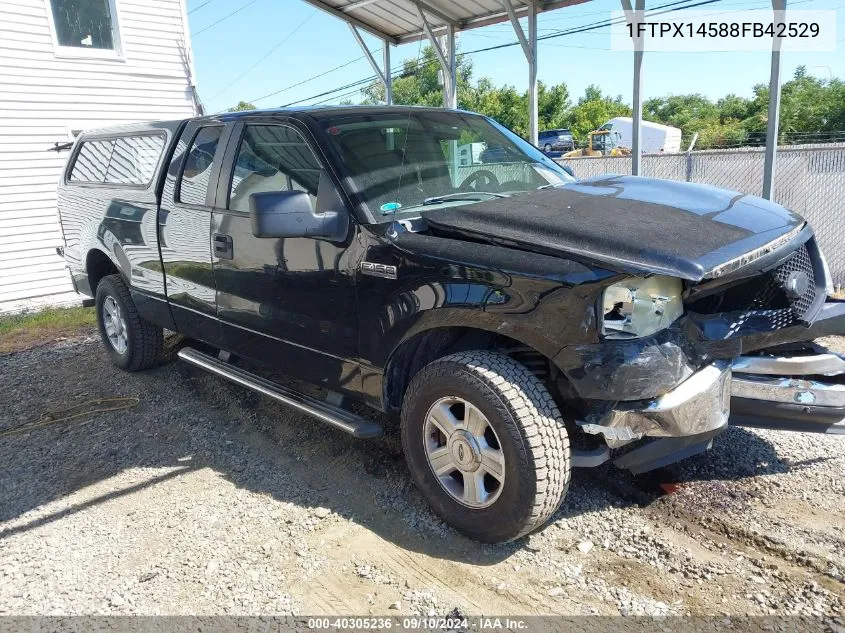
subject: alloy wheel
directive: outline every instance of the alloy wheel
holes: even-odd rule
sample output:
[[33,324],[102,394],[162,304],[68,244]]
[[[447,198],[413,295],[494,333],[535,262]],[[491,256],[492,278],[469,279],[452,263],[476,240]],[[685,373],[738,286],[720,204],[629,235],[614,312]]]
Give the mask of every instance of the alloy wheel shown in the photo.
[[111,296],[107,296],[104,300],[102,306],[102,315],[105,332],[112,347],[121,355],[125,353],[128,347],[128,339],[126,322],[121,309],[116,300]]
[[449,396],[437,400],[427,412],[424,428],[424,441],[428,463],[443,489],[456,501],[471,508],[489,508],[498,498],[505,482],[505,459],[498,436],[488,420],[478,408],[460,397]]

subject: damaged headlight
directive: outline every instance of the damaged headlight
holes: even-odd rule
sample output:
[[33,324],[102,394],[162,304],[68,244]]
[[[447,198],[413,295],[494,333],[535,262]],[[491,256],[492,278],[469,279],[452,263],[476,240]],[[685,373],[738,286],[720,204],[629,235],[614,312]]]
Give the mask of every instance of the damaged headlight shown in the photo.
[[608,338],[635,338],[649,336],[669,326],[683,314],[682,283],[680,279],[666,276],[654,276],[647,278],[630,278],[606,288],[603,297],[603,306],[602,333]]

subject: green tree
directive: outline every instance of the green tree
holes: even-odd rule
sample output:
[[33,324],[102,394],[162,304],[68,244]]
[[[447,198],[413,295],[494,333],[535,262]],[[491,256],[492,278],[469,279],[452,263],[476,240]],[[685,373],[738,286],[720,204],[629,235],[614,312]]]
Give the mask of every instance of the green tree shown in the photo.
[[[845,130],[845,85],[839,78],[819,79],[808,75],[805,67],[799,65],[790,81],[784,83],[781,89],[781,100],[779,126],[779,139],[781,143],[819,142],[841,137],[842,130]],[[759,84],[754,87],[754,94],[749,107],[749,116],[742,122],[752,140],[758,143],[764,142],[768,118],[769,89],[767,84]]]
[[[768,85],[761,84],[754,87],[751,99],[730,94],[714,102],[701,94],[673,95],[649,99],[644,102],[644,119],[681,128],[686,143],[698,132],[697,149],[762,144],[765,140],[768,111]],[[780,115],[781,142],[813,142],[830,139],[845,130],[845,83],[839,79],[822,80],[809,75],[805,67],[799,67],[791,80],[783,84]],[[615,116],[631,116],[631,109],[620,96],[614,97],[604,94],[598,85],[589,85],[574,106],[565,83],[550,86],[538,81],[539,129],[570,128],[578,141],[584,142],[588,133]],[[488,78],[473,79],[471,62],[464,56],[458,55],[458,107],[488,115],[527,139],[529,131],[528,94],[509,85],[497,86]],[[394,102],[398,104],[437,106],[442,105],[443,91],[438,73],[440,66],[433,49],[426,45],[419,60],[405,60],[402,74],[394,80]],[[363,103],[384,103],[384,86],[375,80],[363,90]],[[252,105],[242,103],[235,109],[246,109]]]
[[540,129],[552,129],[564,127],[566,124],[566,116],[571,107],[568,88],[565,83],[549,86],[548,87],[542,82],[538,82],[538,117]]
[[[459,54],[457,60],[458,107],[487,115],[526,138],[529,132],[528,101],[527,92],[520,92],[512,86],[495,86],[489,78],[481,78],[474,84],[472,62],[466,57]],[[440,66],[432,47],[425,46],[420,60],[405,60],[402,73],[393,80],[393,99],[395,104],[412,105],[441,106],[443,101],[443,89],[440,78]],[[541,129],[564,126],[566,119],[566,113],[570,105],[568,87],[564,84],[548,86],[538,81],[538,100],[539,122]],[[385,88],[377,79],[364,88],[362,102],[366,104],[384,103],[385,98]]]
[[[394,78],[392,83],[394,104],[403,105],[423,105],[435,107],[443,105],[443,88],[440,82],[439,74],[440,66],[433,48],[425,45],[420,59],[406,59],[403,64],[403,70],[399,77]],[[466,100],[472,69],[471,61],[463,55],[458,55],[456,62],[459,107]],[[362,90],[364,104],[378,104],[385,102],[385,87],[381,81],[375,80]]]
[[586,142],[588,132],[596,129],[613,117],[622,116],[631,116],[632,112],[630,107],[623,101],[621,95],[614,98],[603,94],[598,86],[590,85],[585,90],[584,94],[575,106],[570,109],[563,119],[575,138],[582,143]]
[[229,109],[229,112],[235,112],[253,110],[257,109],[256,106],[251,103],[241,100],[237,105]]

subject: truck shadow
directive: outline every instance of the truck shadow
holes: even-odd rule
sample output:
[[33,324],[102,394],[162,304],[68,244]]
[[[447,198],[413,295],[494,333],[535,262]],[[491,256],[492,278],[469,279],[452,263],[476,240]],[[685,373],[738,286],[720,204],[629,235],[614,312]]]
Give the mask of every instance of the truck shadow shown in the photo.
[[[204,468],[211,468],[238,487],[309,510],[323,506],[405,549],[436,557],[483,565],[497,563],[530,544],[526,539],[503,545],[483,545],[460,536],[434,515],[414,486],[404,464],[397,434],[370,441],[357,440],[244,389],[181,363],[171,363],[144,373],[127,375],[112,367],[96,343],[63,349],[47,348],[27,352],[26,366],[40,368],[37,377],[19,371],[6,371],[0,358],[0,391],[9,397],[9,405],[0,415],[0,431],[38,417],[45,409],[55,409],[83,399],[116,395],[138,396],[141,402],[136,408],[0,439],[0,540],[42,527],[102,503],[146,489]],[[732,428],[717,439],[713,450],[662,473],[675,484],[699,480],[737,481],[747,477],[787,472],[770,442],[748,431]],[[642,481],[606,465],[596,470],[574,470],[570,491],[556,519],[586,514],[612,506],[649,505],[662,492],[642,485]],[[121,475],[141,469],[154,469],[142,482]],[[78,499],[54,503],[76,492]]]

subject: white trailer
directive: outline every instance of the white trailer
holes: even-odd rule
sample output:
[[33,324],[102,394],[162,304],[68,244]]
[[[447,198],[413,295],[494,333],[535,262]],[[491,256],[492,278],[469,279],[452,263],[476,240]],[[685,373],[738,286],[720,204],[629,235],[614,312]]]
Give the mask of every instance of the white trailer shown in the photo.
[[[646,121],[642,121],[641,128],[641,153],[679,153],[681,144],[681,130],[674,127]],[[618,145],[631,148],[633,141],[633,119],[629,117],[615,117],[604,124],[598,129],[611,131],[620,134],[616,138]]]
[[458,146],[458,165],[463,166],[467,166],[481,163],[480,155],[486,147],[486,144],[481,142],[476,142]]

